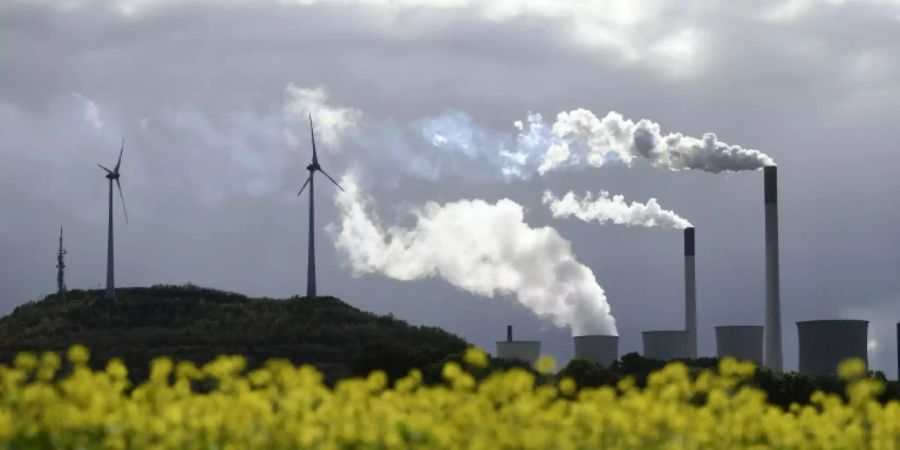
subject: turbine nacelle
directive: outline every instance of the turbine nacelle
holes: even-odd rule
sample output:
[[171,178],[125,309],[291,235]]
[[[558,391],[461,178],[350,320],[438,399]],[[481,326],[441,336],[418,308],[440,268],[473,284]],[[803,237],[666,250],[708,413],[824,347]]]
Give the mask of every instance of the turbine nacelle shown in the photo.
[[301,195],[309,183],[316,172],[320,172],[342,191],[344,191],[337,181],[326,172],[323,170],[318,161],[315,140],[314,130],[312,120],[310,114],[309,118],[312,149],[312,161],[306,168],[309,172],[309,176],[301,188],[297,195]]
[[[120,170],[124,148],[124,138],[123,138],[117,162],[113,169],[110,169],[100,164],[97,165],[106,172],[105,178],[107,178],[111,183],[114,181],[119,192],[122,204],[125,221],[128,222],[127,214],[127,210],[125,206],[124,198],[120,182]],[[111,185],[109,189],[113,189]]]

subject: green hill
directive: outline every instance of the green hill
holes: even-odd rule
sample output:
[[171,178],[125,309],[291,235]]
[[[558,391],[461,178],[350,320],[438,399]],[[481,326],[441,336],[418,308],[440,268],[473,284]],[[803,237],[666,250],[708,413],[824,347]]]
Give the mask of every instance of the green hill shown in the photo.
[[61,351],[76,343],[86,345],[92,351],[92,366],[101,367],[112,357],[122,358],[135,380],[146,378],[148,362],[155,357],[164,355],[201,364],[221,354],[242,354],[252,368],[271,358],[286,358],[297,364],[306,363],[314,364],[332,381],[349,375],[364,374],[376,368],[384,369],[392,376],[404,375],[411,367],[426,367],[466,348],[467,343],[459,337],[435,327],[416,327],[389,316],[379,316],[362,311],[332,297],[276,299],[247,297],[243,295],[187,285],[118,289],[116,301],[103,300],[101,290],[72,290],[61,299],[55,295],[19,306],[9,315],[0,319],[0,362],[9,363],[19,351]]

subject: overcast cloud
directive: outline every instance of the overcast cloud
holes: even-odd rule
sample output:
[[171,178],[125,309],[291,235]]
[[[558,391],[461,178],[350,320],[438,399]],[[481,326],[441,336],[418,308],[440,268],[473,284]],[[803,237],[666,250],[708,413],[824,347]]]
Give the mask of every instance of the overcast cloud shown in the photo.
[[[683,288],[680,232],[554,218],[542,201],[544,192],[609,192],[637,202],[652,199],[696,225],[700,353],[715,354],[714,325],[762,324],[764,298],[762,173],[749,166],[700,165],[684,157],[684,148],[758,151],[779,164],[783,320],[787,369],[796,369],[796,321],[825,318],[870,319],[870,365],[895,377],[900,268],[900,189],[897,116],[900,94],[900,5],[897,1],[641,2],[622,1],[328,0],[265,1],[157,0],[14,0],[0,3],[0,303],[4,312],[55,290],[55,245],[59,226],[66,227],[69,286],[98,288],[105,276],[106,181],[96,164],[113,165],[121,138],[126,137],[122,182],[130,223],[117,219],[117,275],[120,286],[188,282],[255,295],[285,297],[305,292],[305,198],[297,198],[310,154],[306,115],[316,120],[321,163],[336,178],[351,172],[384,230],[415,230],[424,205],[502,206],[522,233],[552,227],[554,249],[570,242],[573,261],[590,272],[614,316],[622,353],[640,349],[640,331],[681,327]],[[357,271],[349,254],[334,247],[340,218],[332,186],[319,182],[319,290],[364,309],[448,329],[492,351],[506,324],[516,325],[518,337],[543,340],[545,350],[564,360],[572,356],[571,330],[517,300],[514,283],[488,297],[442,276],[391,276]],[[597,164],[555,164],[539,170],[550,146],[564,142],[586,161],[613,141],[593,126],[614,110],[627,130],[639,129],[642,118],[657,145],[672,132],[695,137],[650,153],[664,159],[626,152]],[[577,117],[590,133],[573,137],[554,125]]]

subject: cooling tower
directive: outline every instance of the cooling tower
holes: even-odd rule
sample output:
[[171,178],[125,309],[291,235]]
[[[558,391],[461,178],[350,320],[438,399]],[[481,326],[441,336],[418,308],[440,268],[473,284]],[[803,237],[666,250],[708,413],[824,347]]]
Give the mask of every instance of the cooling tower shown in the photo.
[[684,270],[685,282],[685,324],[687,335],[687,357],[696,358],[697,354],[697,328],[696,319],[697,315],[696,296],[695,255],[695,228],[689,227],[684,230],[684,262],[685,266]]
[[867,363],[867,337],[868,321],[860,320],[818,320],[814,321],[801,321],[797,323],[799,342],[799,372],[811,375],[835,375],[838,363],[850,358],[858,358]]
[[534,367],[540,355],[541,341],[517,341],[513,340],[512,326],[507,326],[507,341],[497,341],[496,344],[497,357],[503,359],[516,359],[528,362]]
[[777,194],[777,166],[766,166],[764,170],[765,237],[766,277],[765,330],[764,328],[765,342],[764,362],[766,367],[778,372],[782,371],[782,351],[780,297],[779,276],[778,223]]
[[608,335],[585,335],[574,337],[575,358],[582,358],[596,363],[602,366],[609,366],[618,359],[618,345],[619,337]]
[[748,326],[719,326],[715,328],[716,334],[717,358],[731,357],[747,361],[751,361],[761,366],[763,360],[763,342],[764,326],[746,325]]
[[643,345],[643,353],[646,358],[661,360],[666,361],[677,359],[691,358],[690,349],[690,341],[688,332],[680,330],[664,330],[660,331],[645,331],[642,333]]

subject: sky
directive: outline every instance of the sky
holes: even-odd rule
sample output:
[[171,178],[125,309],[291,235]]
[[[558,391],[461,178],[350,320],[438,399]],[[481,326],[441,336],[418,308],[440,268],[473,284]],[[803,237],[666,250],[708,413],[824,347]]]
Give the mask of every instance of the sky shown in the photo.
[[[297,197],[310,156],[307,114],[315,120],[320,163],[348,191],[342,194],[323,177],[316,177],[318,293],[336,296],[361,309],[447,329],[492,352],[510,323],[519,339],[541,339],[544,351],[564,362],[573,356],[572,331],[613,331],[620,335],[620,354],[641,349],[641,331],[682,327],[684,294],[681,226],[688,222],[697,228],[699,353],[715,355],[714,326],[763,323],[764,285],[762,163],[778,164],[782,301],[785,369],[797,369],[797,320],[869,319],[869,366],[897,378],[896,322],[900,322],[900,214],[896,115],[900,97],[900,6],[896,0],[664,1],[251,0],[11,0],[0,6],[0,313],[55,291],[55,256],[59,227],[65,227],[69,287],[98,288],[105,280],[107,181],[96,164],[113,165],[123,138],[122,186],[129,220],[115,204],[117,285],[193,284],[281,299],[306,292],[307,196]],[[569,213],[560,214],[552,200],[565,200]]]

